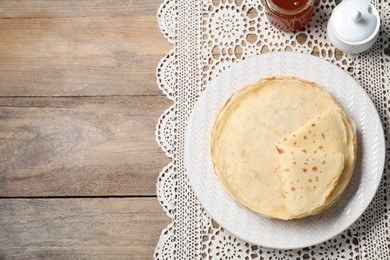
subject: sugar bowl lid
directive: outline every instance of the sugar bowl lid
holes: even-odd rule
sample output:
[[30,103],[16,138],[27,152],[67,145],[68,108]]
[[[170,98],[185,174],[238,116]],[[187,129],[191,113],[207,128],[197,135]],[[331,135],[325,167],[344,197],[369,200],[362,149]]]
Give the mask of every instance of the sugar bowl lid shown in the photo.
[[380,18],[378,12],[374,6],[363,0],[345,0],[340,3],[334,10],[331,16],[331,20],[330,20],[333,31],[341,40],[349,42],[361,42],[366,40],[376,34],[379,29],[380,23]]

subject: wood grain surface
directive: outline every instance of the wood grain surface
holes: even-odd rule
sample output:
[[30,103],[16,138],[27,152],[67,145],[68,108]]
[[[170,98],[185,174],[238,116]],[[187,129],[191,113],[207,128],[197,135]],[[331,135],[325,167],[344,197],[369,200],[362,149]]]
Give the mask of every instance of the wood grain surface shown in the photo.
[[156,14],[162,0],[49,0],[1,0],[0,5],[0,259],[151,259],[161,231],[170,222],[156,199],[156,182],[158,174],[169,161],[157,145],[155,138],[155,127],[160,114],[172,104],[157,87],[155,75],[157,64],[172,47],[161,34],[157,22]]
[[158,96],[109,96],[111,97],[48,98],[0,98],[0,155],[0,196],[30,197],[35,196],[96,196],[119,195],[156,195],[156,180],[160,169],[169,162],[167,157],[162,153],[156,142],[154,133],[157,119],[164,109],[168,107],[170,103],[166,97]]
[[83,199],[14,199],[0,200],[0,259],[151,259],[161,231],[168,224],[168,220],[155,198],[85,198]]
[[74,96],[119,95],[160,95],[161,91],[156,86],[155,72],[157,62],[172,48],[162,36],[157,25],[156,16],[122,16],[120,17],[99,17],[43,18],[26,19],[22,18],[8,19],[0,19],[0,96]]
[[0,18],[18,18],[23,17],[27,18],[46,17],[64,17],[87,16],[101,17],[116,16],[152,16],[156,19],[157,10],[163,2],[160,0],[81,0],[17,0],[0,0]]

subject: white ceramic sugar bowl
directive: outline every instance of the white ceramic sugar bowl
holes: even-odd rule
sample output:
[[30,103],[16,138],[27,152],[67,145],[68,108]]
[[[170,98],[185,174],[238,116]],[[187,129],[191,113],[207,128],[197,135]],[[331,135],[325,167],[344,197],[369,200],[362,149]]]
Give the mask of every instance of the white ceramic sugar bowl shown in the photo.
[[380,17],[378,12],[373,5],[363,0],[344,0],[335,8],[329,20],[327,28],[328,37],[334,46],[344,52],[354,54],[362,52],[370,48],[375,42],[378,36],[380,28]]

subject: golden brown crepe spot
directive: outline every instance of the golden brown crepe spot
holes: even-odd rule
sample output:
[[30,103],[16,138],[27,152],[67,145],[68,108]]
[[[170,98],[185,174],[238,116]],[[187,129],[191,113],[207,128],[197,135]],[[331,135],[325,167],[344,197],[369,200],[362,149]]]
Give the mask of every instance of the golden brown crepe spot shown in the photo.
[[317,183],[318,181],[319,183],[319,179],[317,175],[315,178]]
[[287,141],[287,138],[282,139],[285,141]]
[[314,127],[317,125],[313,123],[311,126]]
[[305,140],[307,140],[307,136],[305,134],[304,139]]
[[317,150],[313,150],[315,151],[312,153],[316,154],[317,152]]
[[293,185],[290,189],[291,191],[295,191],[296,189]]
[[316,189],[316,186],[314,184],[313,189]]
[[308,165],[308,163],[306,162],[303,163],[306,165]]
[[326,162],[325,160],[323,161],[322,162],[323,165],[327,163]]
[[297,142],[292,143],[295,145],[297,145]]
[[311,129],[310,131],[309,129],[309,133],[312,133]]
[[308,182],[310,182],[311,184],[312,180],[311,177],[310,179],[309,177]]
[[313,171],[317,171],[319,169],[317,167],[313,167],[312,169]]
[[321,133],[322,138],[325,139],[325,137],[324,133]]
[[297,164],[295,160],[293,163],[295,166]]
[[305,168],[303,168],[303,172],[306,173],[307,171],[307,169]]
[[303,149],[302,152],[306,154],[307,154],[307,150]]
[[322,150],[323,148],[323,146],[319,146],[319,149]]
[[289,172],[289,169],[284,169],[285,172]]
[[277,150],[279,154],[283,154],[285,151],[283,149],[276,147]]

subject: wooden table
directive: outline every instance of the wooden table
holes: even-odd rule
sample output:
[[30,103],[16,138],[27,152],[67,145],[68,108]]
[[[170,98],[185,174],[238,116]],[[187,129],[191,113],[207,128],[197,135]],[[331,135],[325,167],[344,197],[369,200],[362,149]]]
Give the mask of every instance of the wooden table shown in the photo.
[[151,259],[161,231],[170,222],[156,199],[156,180],[159,173],[169,161],[156,144],[154,132],[158,117],[171,103],[157,87],[155,73],[158,62],[172,47],[163,37],[158,27],[156,13],[163,0],[18,0],[0,0],[0,259]]

